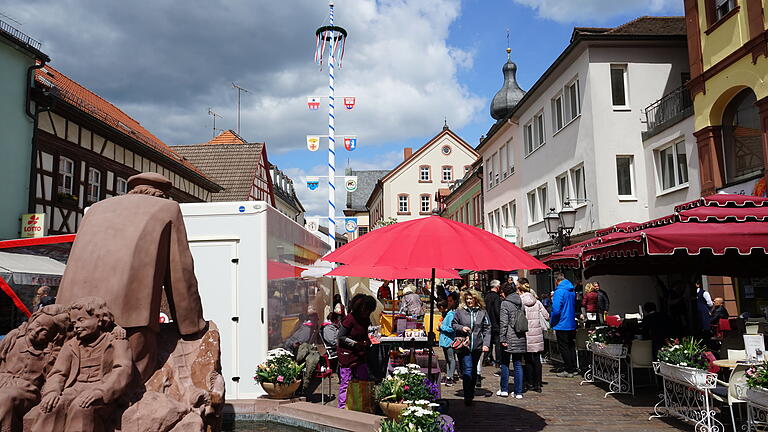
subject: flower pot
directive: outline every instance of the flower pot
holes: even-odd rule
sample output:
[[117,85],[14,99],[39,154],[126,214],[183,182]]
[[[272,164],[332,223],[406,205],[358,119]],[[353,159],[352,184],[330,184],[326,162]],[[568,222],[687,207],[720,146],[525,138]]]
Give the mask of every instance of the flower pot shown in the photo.
[[300,387],[301,381],[297,380],[292,383],[288,384],[282,383],[272,383],[262,382],[261,386],[268,395],[270,399],[287,399],[291,397],[296,391]]
[[764,388],[748,388],[746,392],[745,399],[759,406],[768,408],[768,389]]
[[402,411],[406,409],[408,405],[404,403],[382,402],[384,401],[378,403],[387,418],[394,420],[398,420]]
[[705,370],[698,369],[677,365],[660,362],[658,373],[663,376],[674,380],[682,382],[697,388],[711,388],[715,386],[715,380],[708,380],[708,375],[713,375],[715,374],[710,374]]
[[592,342],[594,343],[589,344],[589,349],[594,353],[614,357],[621,357],[625,355],[624,348],[624,344],[607,344],[596,342]]

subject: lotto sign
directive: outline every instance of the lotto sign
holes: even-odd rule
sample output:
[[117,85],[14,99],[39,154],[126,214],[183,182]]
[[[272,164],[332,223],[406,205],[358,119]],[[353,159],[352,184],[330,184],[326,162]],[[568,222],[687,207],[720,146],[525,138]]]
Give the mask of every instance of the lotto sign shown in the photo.
[[317,151],[319,148],[319,144],[320,140],[319,136],[312,136],[308,135],[306,138],[307,142],[307,148],[311,151]]
[[346,149],[346,150],[351,151],[355,150],[356,147],[357,137],[345,137],[344,140],[344,145]]
[[44,225],[45,213],[36,213],[34,214],[22,214],[21,221],[21,238],[32,238],[43,237],[44,233]]
[[314,233],[319,232],[319,218],[315,217],[311,217],[313,218],[306,218],[306,226],[307,230]]
[[358,180],[357,176],[346,176],[345,179],[345,187],[346,191],[350,192],[354,192],[358,187]]
[[320,99],[315,97],[309,97],[307,100],[307,104],[309,109],[312,110],[318,110],[320,105]]
[[319,177],[306,177],[306,182],[308,189],[312,191],[316,190],[319,186]]
[[347,232],[351,233],[356,231],[357,229],[357,218],[345,218],[345,228]]
[[343,100],[345,107],[349,110],[353,109],[355,105],[355,97],[344,97]]

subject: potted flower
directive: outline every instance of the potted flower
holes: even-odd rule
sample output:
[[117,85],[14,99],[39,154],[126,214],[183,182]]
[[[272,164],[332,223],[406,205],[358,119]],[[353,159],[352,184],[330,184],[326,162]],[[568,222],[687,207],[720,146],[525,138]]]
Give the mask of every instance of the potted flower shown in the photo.
[[659,362],[658,367],[658,373],[663,376],[687,383],[697,388],[712,387],[707,381],[708,370],[708,361],[705,355],[706,348],[701,340],[697,340],[692,337],[689,337],[682,340],[677,339],[667,342],[667,344],[659,350],[658,355]]
[[745,371],[747,389],[744,398],[754,403],[763,407],[768,407],[768,363],[764,362],[753,366]]
[[454,424],[451,418],[431,409],[431,406],[436,405],[425,401],[417,401],[426,403],[415,403],[405,409],[401,414],[400,419],[388,419],[381,422],[379,432],[454,432]]
[[624,338],[620,327],[598,327],[588,332],[587,341],[587,348],[594,353],[615,357],[622,356],[624,348]]
[[409,402],[416,401],[425,401],[430,402],[434,401],[437,397],[438,392],[437,385],[433,384],[420,369],[418,365],[410,364],[409,365],[395,368],[392,374],[383,380],[381,384],[376,387],[376,397],[385,415],[391,419],[397,419],[400,415],[408,406]]
[[292,354],[286,350],[279,348],[268,352],[266,361],[258,366],[256,372],[254,379],[259,383],[271,399],[287,399],[297,390],[301,382],[301,375],[305,364],[298,364],[294,359]]

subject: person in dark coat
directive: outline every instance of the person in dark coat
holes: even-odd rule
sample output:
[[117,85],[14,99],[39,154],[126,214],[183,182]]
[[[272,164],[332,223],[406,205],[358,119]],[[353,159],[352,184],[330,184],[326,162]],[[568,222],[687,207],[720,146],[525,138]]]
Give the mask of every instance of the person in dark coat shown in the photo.
[[[501,305],[500,318],[500,344],[502,348],[500,363],[500,389],[496,394],[502,397],[508,397],[509,366],[510,358],[514,366],[514,396],[520,400],[523,396],[523,370],[522,361],[527,350],[526,333],[517,328],[517,322],[521,313],[525,318],[525,312],[521,298],[514,285],[505,285],[504,290],[505,298]],[[526,328],[527,332],[527,319],[525,319]]]
[[711,325],[714,327],[718,327],[721,319],[729,319],[729,314],[727,310],[724,305],[724,299],[719,297],[718,297],[713,300],[713,306],[711,314]]
[[468,338],[468,343],[466,347],[459,348],[457,352],[462,377],[465,405],[470,406],[474,398],[475,387],[478,382],[478,366],[483,352],[489,352],[491,329],[487,313],[484,307],[482,295],[476,290],[466,290],[462,295],[463,305],[455,313],[451,325],[457,336]]
[[643,305],[643,317],[641,330],[643,338],[652,341],[652,347],[654,359],[656,359],[656,355],[658,351],[663,345],[665,340],[672,335],[673,329],[673,324],[669,317],[663,312],[658,312],[655,303],[648,302]]
[[484,364],[489,366],[498,365],[501,357],[500,352],[499,338],[500,330],[500,313],[502,300],[500,295],[501,285],[499,280],[492,280],[490,283],[490,290],[485,296],[484,301],[491,327],[491,349],[484,356]]

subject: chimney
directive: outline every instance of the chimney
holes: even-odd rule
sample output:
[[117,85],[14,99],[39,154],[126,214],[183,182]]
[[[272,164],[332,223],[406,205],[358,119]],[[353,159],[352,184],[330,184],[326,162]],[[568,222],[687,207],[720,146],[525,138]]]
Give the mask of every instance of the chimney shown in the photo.
[[404,148],[404,161],[406,161],[412,157],[413,152],[412,148],[408,147],[406,148]]

